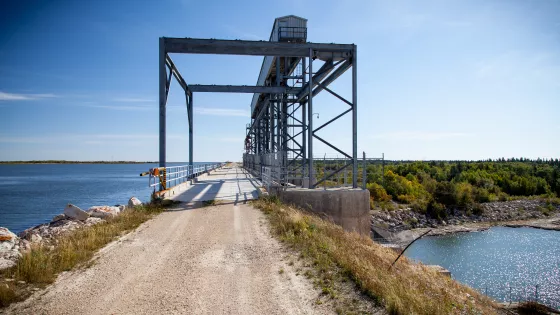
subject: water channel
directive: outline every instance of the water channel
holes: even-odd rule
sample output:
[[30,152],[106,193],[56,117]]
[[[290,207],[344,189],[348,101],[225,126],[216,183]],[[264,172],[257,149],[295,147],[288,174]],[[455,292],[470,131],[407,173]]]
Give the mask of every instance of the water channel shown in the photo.
[[472,233],[465,233],[442,236],[426,237],[415,242],[405,253],[408,257],[426,264],[433,264],[442,266],[450,271],[453,278],[501,302],[536,299],[540,302],[555,308],[560,308],[560,231],[555,231],[527,228],[495,227],[485,231]]

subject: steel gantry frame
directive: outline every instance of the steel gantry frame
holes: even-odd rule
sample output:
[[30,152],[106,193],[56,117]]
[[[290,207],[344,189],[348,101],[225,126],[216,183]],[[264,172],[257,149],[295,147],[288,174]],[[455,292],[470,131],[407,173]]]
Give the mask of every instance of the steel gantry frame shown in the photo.
[[[251,123],[247,127],[246,154],[244,154],[244,164],[249,164],[249,156],[255,168],[254,161],[258,161],[258,168],[265,166],[266,155],[273,155],[281,161],[282,185],[294,182],[313,188],[351,165],[353,187],[358,188],[357,117],[357,47],[353,44],[338,44],[278,42],[234,40],[177,38],[160,37],[159,42],[159,160],[160,167],[166,167],[166,104],[171,80],[174,76],[185,93],[189,127],[189,165],[193,164],[193,92],[257,93],[259,98],[256,107],[252,113]],[[262,86],[232,85],[188,85],[172,61],[169,53],[196,54],[209,54],[273,56],[275,69],[274,82],[268,82]],[[344,152],[316,133],[348,113],[352,115],[352,153]],[[320,180],[314,179],[317,175],[314,167],[313,146],[314,138],[347,158],[349,162],[342,167],[329,174],[324,174]],[[313,97],[325,90],[348,106],[342,113],[314,129],[313,124]],[[329,85],[352,67],[352,100],[348,100],[333,91]],[[295,182],[289,173],[289,168],[300,169],[293,174],[301,179]],[[325,63],[314,72],[312,64],[318,60]],[[308,179],[309,184],[305,185],[304,179]]]

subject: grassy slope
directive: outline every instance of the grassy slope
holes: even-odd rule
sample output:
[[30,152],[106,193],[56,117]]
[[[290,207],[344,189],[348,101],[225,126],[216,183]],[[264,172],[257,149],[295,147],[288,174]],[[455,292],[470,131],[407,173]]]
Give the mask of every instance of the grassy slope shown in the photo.
[[90,262],[96,252],[110,242],[130,231],[162,211],[161,207],[149,205],[127,210],[121,214],[102,223],[75,230],[55,239],[53,247],[38,245],[34,246],[19,259],[17,265],[0,273],[0,306],[4,307],[13,302],[23,300],[31,294],[33,288],[41,288],[55,281],[58,274],[76,267],[85,266]]
[[[492,301],[469,288],[422,265],[411,263],[403,256],[389,272],[388,268],[396,257],[396,253],[375,243],[370,239],[357,234],[344,232],[341,227],[299,210],[280,204],[276,199],[262,199],[254,202],[255,206],[266,213],[275,234],[282,240],[301,252],[303,256],[313,258],[316,269],[321,273],[328,274],[334,265],[355,282],[361,290],[382,305],[392,314],[427,314],[478,313],[489,314],[496,313],[496,307]],[[329,282],[329,278],[321,280]]]

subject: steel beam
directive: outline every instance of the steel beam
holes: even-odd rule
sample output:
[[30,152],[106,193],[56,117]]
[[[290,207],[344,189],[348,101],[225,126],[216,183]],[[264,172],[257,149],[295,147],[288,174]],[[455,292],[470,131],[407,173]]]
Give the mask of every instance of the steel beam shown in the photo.
[[325,127],[334,121],[338,119],[346,114],[353,109],[351,108],[349,109],[348,109],[342,113],[333,118],[319,127],[314,130],[313,129],[313,134],[314,133]]
[[348,61],[346,61],[338,67],[333,73],[321,82],[322,86],[319,86],[313,90],[313,98],[317,95],[323,90],[323,86],[325,86],[325,87],[329,85],[348,70],[352,66],[352,62]]
[[349,159],[353,159],[351,158],[353,157],[347,154],[330,143],[322,138],[314,134],[313,133],[313,137],[317,138],[319,140],[328,146],[345,156]]
[[249,129],[249,134],[254,133],[252,132],[258,133],[254,130],[257,125],[257,122],[260,121],[260,120],[266,111],[267,107],[268,109],[269,102],[264,102],[264,104],[261,108],[258,115],[257,116],[253,121]]
[[172,73],[173,74],[183,89],[190,95],[193,93],[189,90],[188,86],[176,67],[173,62],[169,55],[166,54],[165,58],[165,62],[170,69],[170,77]]
[[338,60],[351,57],[354,47],[352,44],[336,44],[314,43],[292,43],[261,41],[231,40],[205,39],[181,38],[170,38],[162,37],[164,42],[166,52],[171,53],[212,54],[243,55],[295,57],[308,57],[311,50],[311,58],[325,60],[333,59]]
[[353,104],[338,94],[327,87],[323,84],[322,83],[318,83],[319,86],[324,90],[325,90],[331,94],[336,97],[350,106],[353,106]]
[[235,93],[266,93],[275,94],[286,93],[295,94],[295,89],[290,89],[286,87],[282,86],[257,86],[235,85],[194,85],[192,84],[188,86],[192,92],[212,92]]
[[[332,60],[329,60],[318,70],[313,79],[313,81],[315,85],[319,82],[334,69],[336,65],[334,64]],[[296,101],[300,101],[309,94],[308,93],[309,89],[308,88],[308,84],[304,84],[301,90],[297,95],[296,97]]]

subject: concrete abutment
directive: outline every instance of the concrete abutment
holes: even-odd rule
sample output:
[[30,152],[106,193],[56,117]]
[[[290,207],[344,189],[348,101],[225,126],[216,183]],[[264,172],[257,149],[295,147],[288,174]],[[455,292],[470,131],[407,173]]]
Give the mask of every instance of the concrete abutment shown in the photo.
[[279,189],[271,192],[273,195],[277,195],[282,202],[289,204],[293,204],[301,208],[314,213],[325,216],[330,220],[343,227],[346,231],[357,232],[360,234],[369,236],[370,232],[370,217],[369,213],[370,203],[369,204],[370,195],[368,190],[343,188],[329,189],[325,190],[321,189],[289,188],[283,190]]

